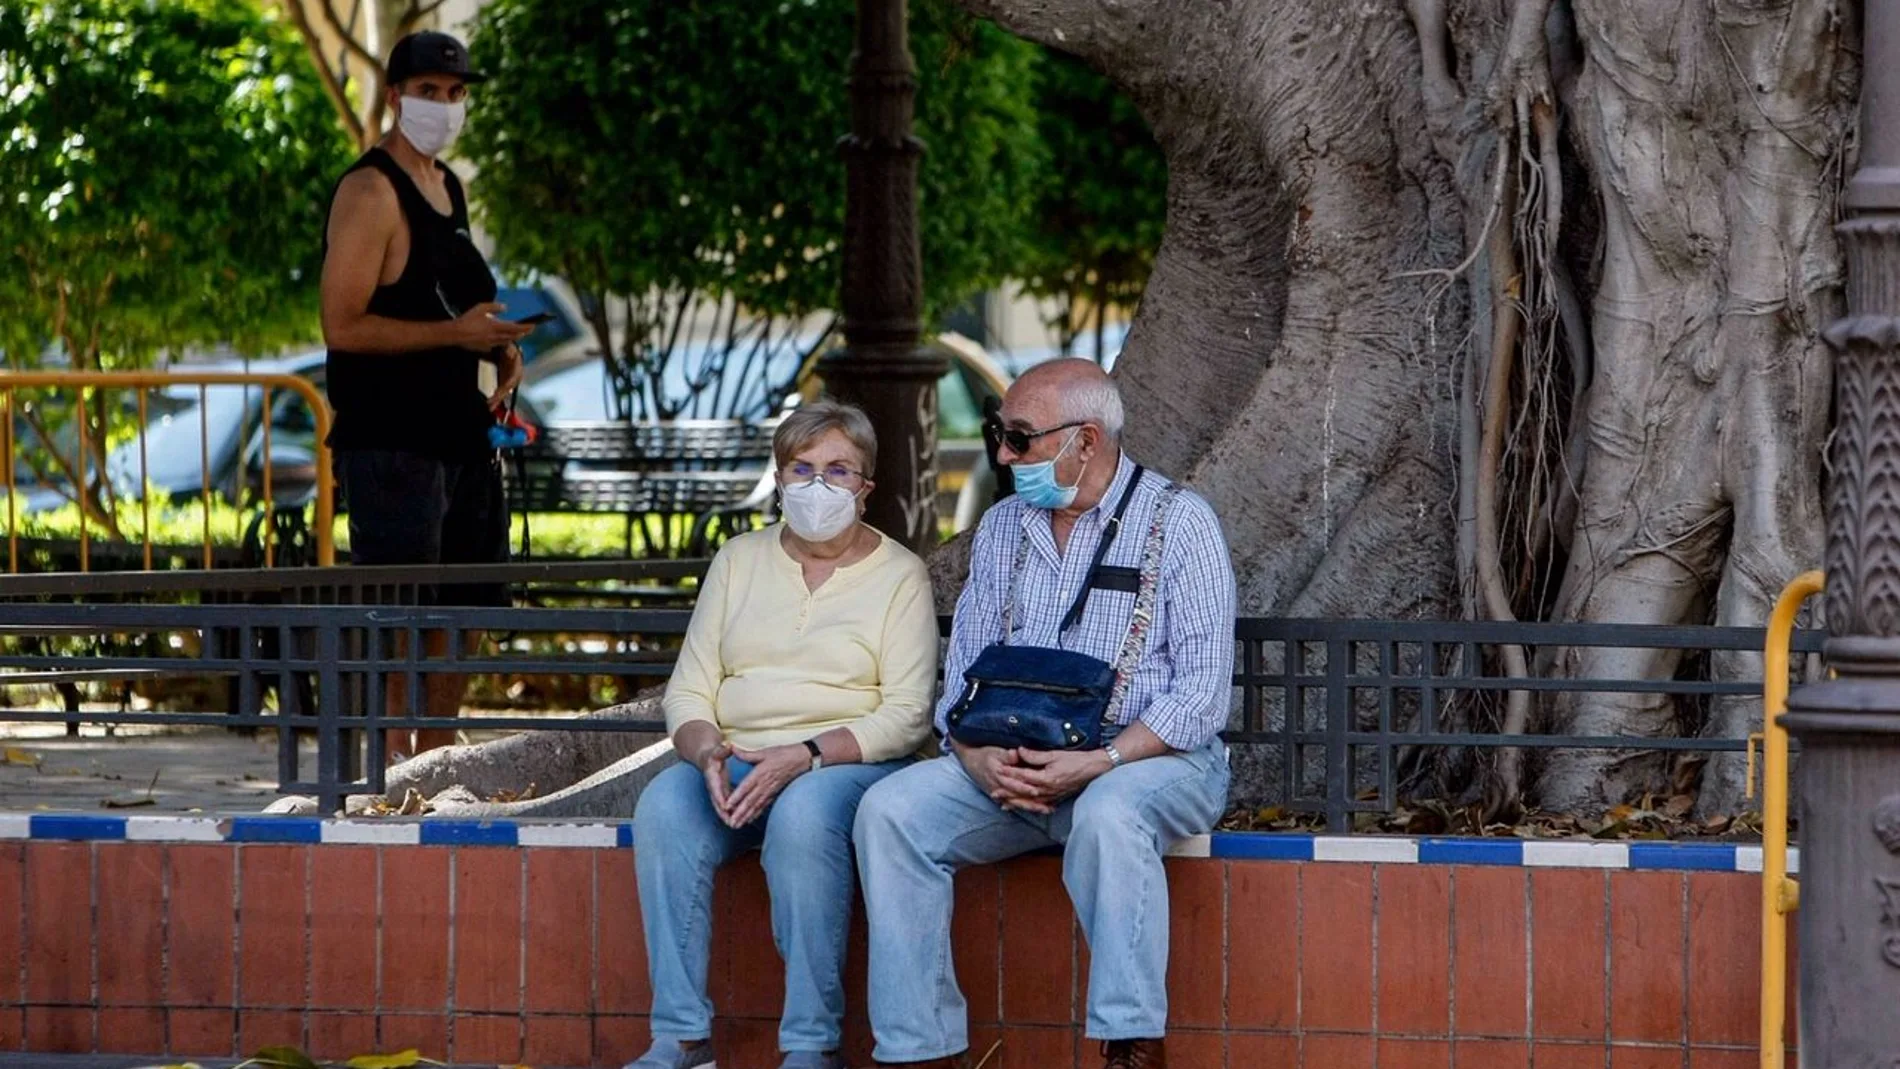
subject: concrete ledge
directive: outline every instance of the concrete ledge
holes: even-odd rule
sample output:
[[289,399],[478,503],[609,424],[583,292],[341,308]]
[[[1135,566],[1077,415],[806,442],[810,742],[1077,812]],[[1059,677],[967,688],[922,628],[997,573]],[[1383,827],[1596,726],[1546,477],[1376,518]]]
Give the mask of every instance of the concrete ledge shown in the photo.
[[[634,846],[632,822],[549,819],[421,818],[335,819],[295,816],[116,816],[87,813],[0,814],[0,840],[270,843],[279,844],[416,845],[610,849]],[[1761,872],[1762,862],[1759,844],[1320,835],[1260,832],[1217,832],[1180,841],[1169,852],[1178,858],[1396,864],[1435,864],[1668,871]],[[1799,850],[1790,849],[1790,870],[1798,873]]]

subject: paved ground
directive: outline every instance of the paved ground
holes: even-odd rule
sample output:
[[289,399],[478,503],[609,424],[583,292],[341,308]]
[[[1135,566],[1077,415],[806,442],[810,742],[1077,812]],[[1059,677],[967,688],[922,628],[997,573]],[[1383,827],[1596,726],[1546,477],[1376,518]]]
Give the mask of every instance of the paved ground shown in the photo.
[[[87,726],[79,738],[66,737],[63,725],[0,724],[0,743],[4,744],[4,763],[0,763],[0,811],[69,810],[129,813],[257,812],[276,799],[277,757],[275,733],[246,738],[225,730],[122,728],[108,738],[102,728]],[[314,756],[314,742],[305,749]]]

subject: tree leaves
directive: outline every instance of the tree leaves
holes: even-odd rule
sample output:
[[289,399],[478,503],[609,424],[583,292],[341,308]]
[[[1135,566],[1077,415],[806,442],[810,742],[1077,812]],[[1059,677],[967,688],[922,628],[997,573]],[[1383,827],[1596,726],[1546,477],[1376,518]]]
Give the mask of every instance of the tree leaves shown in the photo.
[[[837,140],[850,128],[845,76],[852,45],[853,6],[850,0],[799,0],[762,8],[743,4],[684,4],[666,0],[494,0],[483,8],[470,45],[476,65],[493,75],[472,110],[463,149],[482,174],[472,188],[504,262],[565,275],[580,289],[602,293],[685,292],[733,299],[754,314],[794,317],[835,307],[845,187]],[[1040,159],[1028,74],[1035,48],[953,10],[946,0],[912,5],[912,49],[918,71],[917,132],[927,147],[919,166],[919,201],[927,312],[942,310],[1001,280],[1021,252]]]

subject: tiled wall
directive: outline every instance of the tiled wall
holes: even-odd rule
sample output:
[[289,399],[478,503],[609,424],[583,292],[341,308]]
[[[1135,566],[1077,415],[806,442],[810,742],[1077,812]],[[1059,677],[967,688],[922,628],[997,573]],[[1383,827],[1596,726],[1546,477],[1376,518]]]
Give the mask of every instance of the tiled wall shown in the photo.
[[[407,833],[411,844],[337,842],[390,836],[367,830],[273,836],[324,841],[255,842],[261,836],[206,821],[195,826],[146,825],[112,833],[94,828],[0,843],[0,915],[22,918],[0,934],[0,1049],[214,1056],[289,1042],[325,1058],[416,1046],[430,1058],[552,1066],[619,1065],[644,1049],[648,1000],[630,854],[612,828],[565,836],[545,831]],[[1682,868],[1639,867],[1626,854],[1570,853],[1574,867],[1529,856],[1504,865],[1419,862],[1435,850],[1415,841],[1279,839],[1264,843],[1220,838],[1172,861],[1171,1064],[1180,1069],[1377,1066],[1381,1069],[1745,1069],[1755,1065],[1759,877],[1692,850],[1670,855]],[[979,1055],[1002,1042],[988,1069],[1035,1069],[1100,1064],[1080,1032],[1088,956],[1060,885],[1058,858],[1035,857],[961,874],[954,931],[958,970],[971,1004]],[[770,937],[762,875],[749,859],[721,876],[713,979],[723,1065],[772,1067],[782,971]],[[851,950],[852,1064],[870,1064],[861,1007],[864,950],[861,925]],[[1258,860],[1245,853],[1343,860]]]

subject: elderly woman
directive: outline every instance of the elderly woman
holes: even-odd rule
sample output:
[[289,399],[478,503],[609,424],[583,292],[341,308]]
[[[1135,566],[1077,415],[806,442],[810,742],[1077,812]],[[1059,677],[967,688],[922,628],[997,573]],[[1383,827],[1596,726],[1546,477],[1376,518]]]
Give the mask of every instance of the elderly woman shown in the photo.
[[680,763],[657,776],[640,797],[635,814],[636,869],[653,993],[651,1049],[627,1069],[689,1069],[715,1066],[709,1042],[713,1008],[707,994],[712,886],[716,867],[751,846],[762,846],[775,943],[785,962],[787,987],[779,1035],[783,1069],[837,1069],[845,1003],[841,977],[855,881],[850,829],[864,791],[917,754],[929,735],[938,646],[929,581],[921,560],[861,521],[877,449],[872,427],[858,408],[820,402],[787,416],[775,434],[774,450],[784,522],[734,539],[719,550],[704,581],[663,706]]

